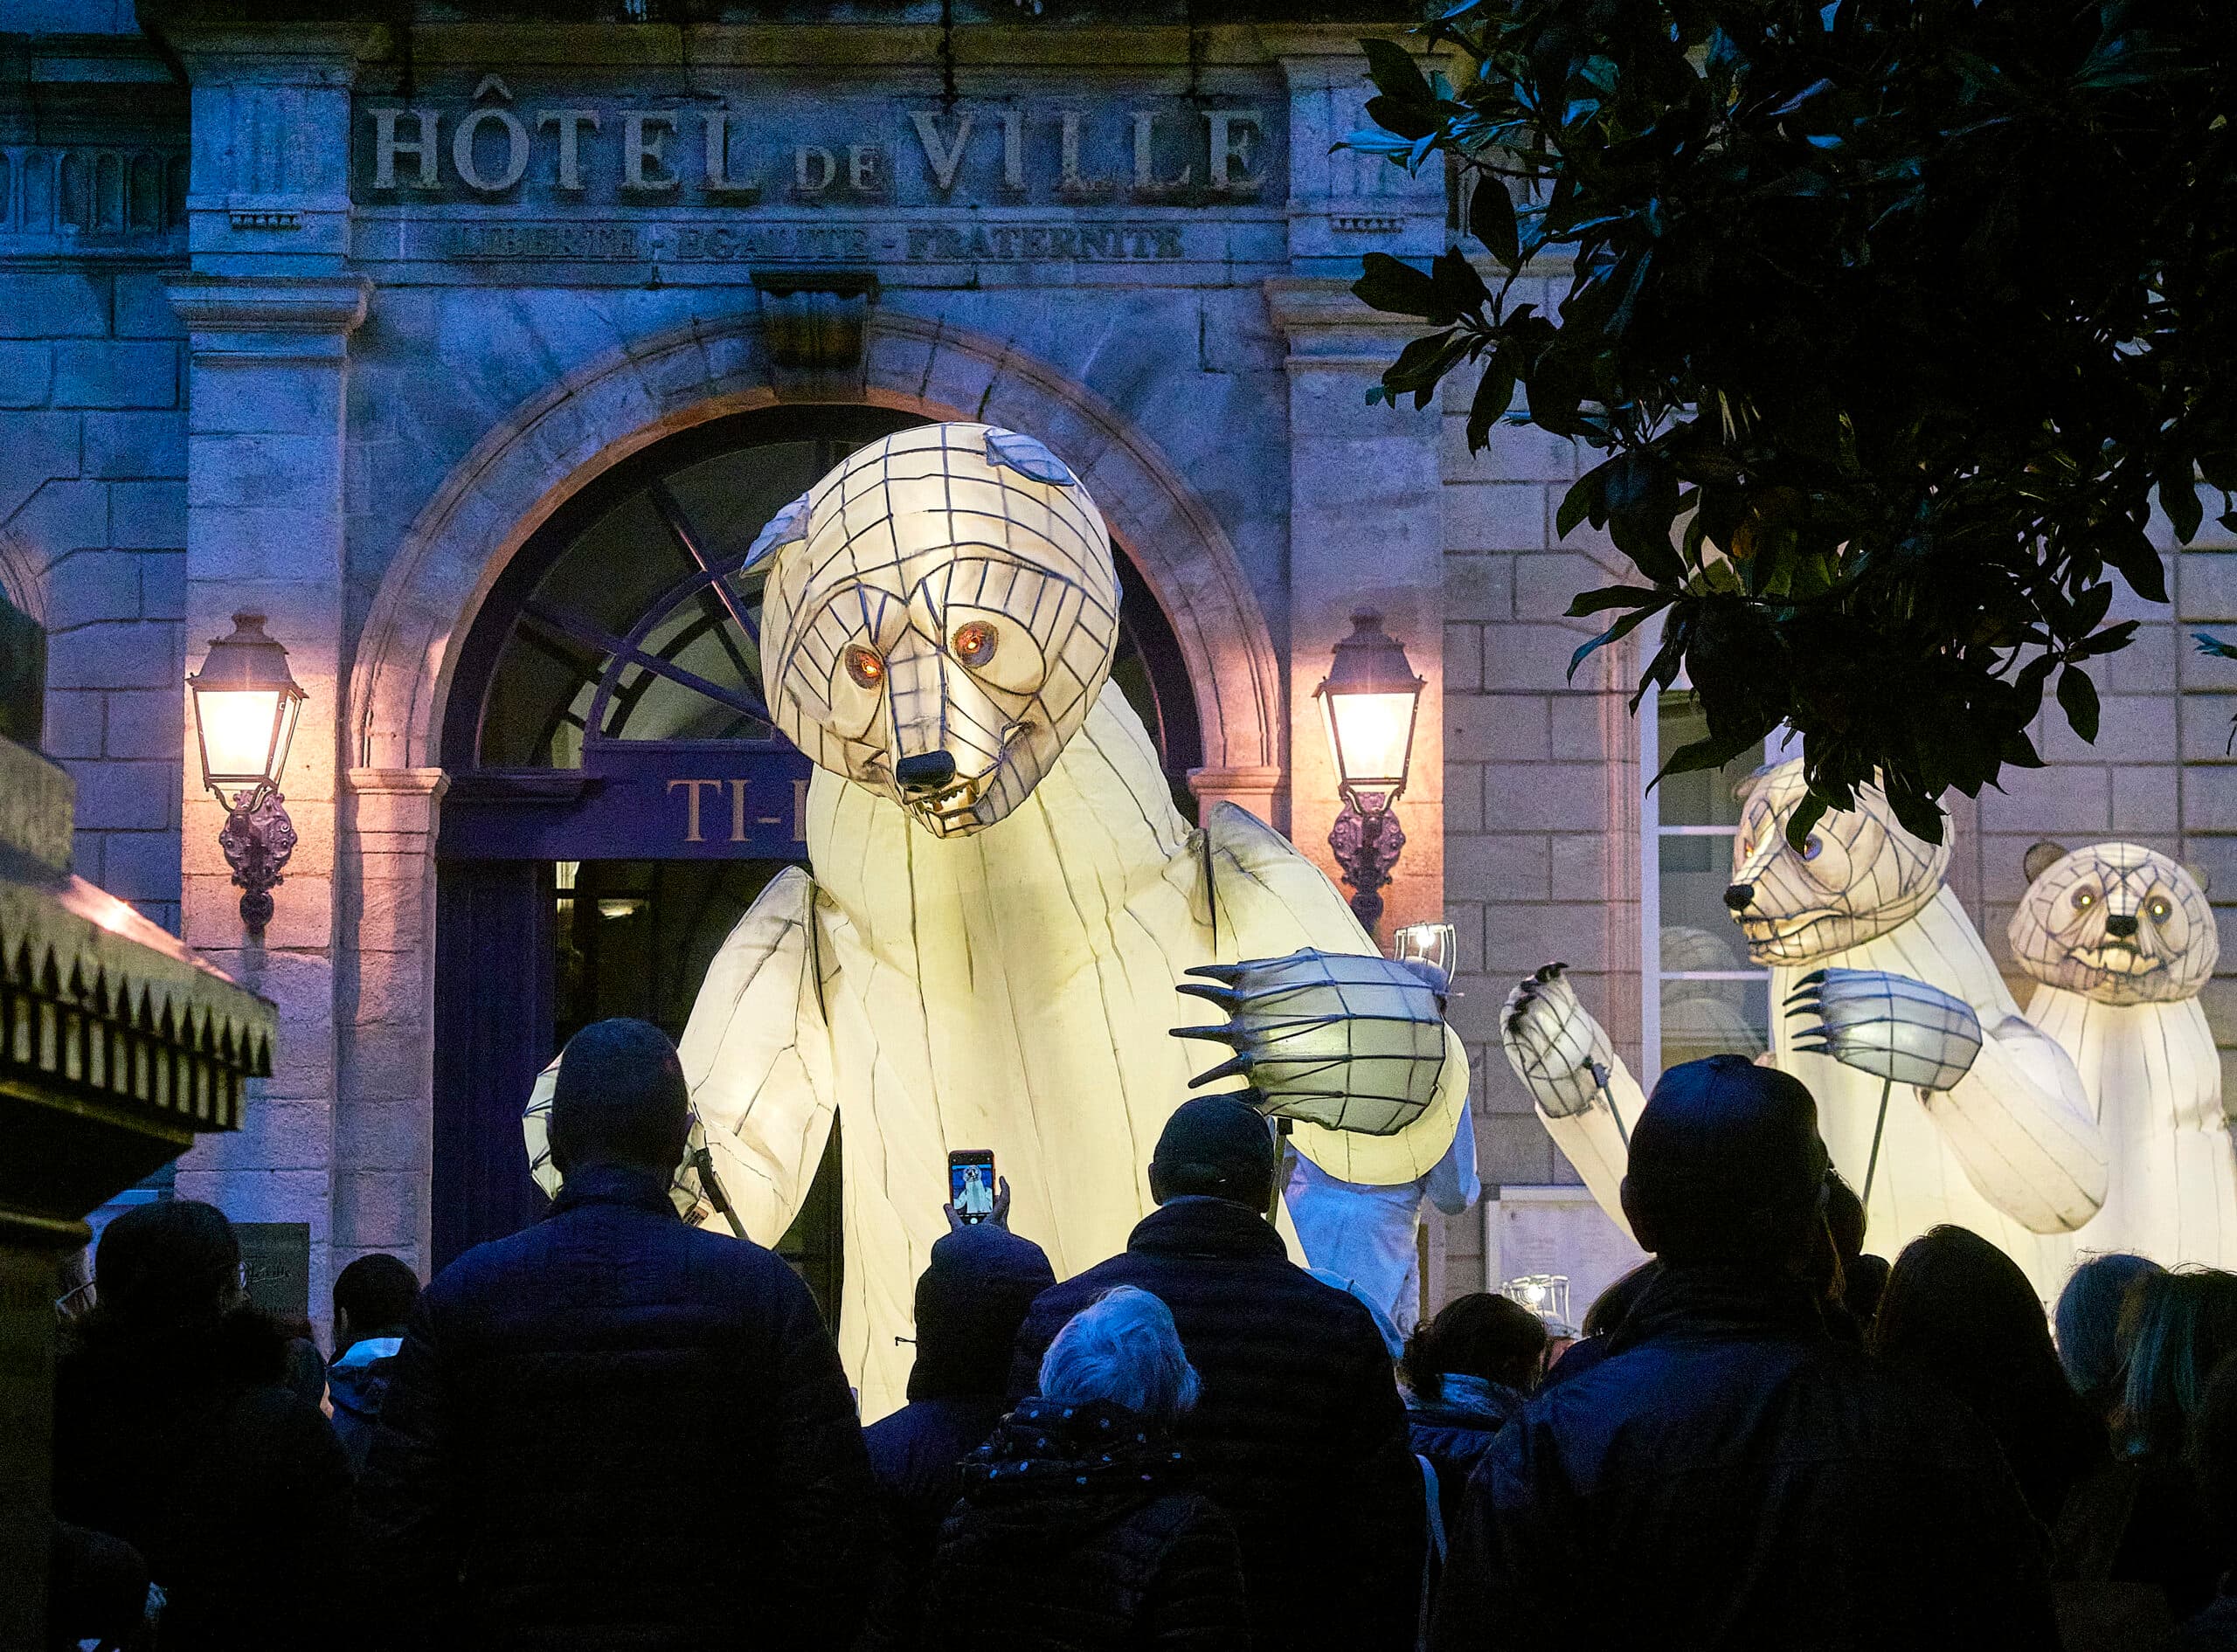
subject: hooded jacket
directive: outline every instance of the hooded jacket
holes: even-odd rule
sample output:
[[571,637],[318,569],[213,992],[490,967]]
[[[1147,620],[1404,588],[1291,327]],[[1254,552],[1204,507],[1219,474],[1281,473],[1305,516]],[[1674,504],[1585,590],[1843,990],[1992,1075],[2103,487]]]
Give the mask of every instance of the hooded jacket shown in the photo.
[[1389,1354],[1366,1307],[1287,1261],[1281,1235],[1254,1209],[1223,1199],[1188,1196],[1168,1200],[1134,1227],[1126,1251],[1042,1295],[1022,1331],[1010,1383],[1014,1396],[1032,1392],[1044,1351],[1070,1317],[1111,1288],[1125,1283],[1150,1291],[1170,1308],[1186,1353],[1202,1381],[1199,1403],[1180,1423],[1176,1438],[1197,1467],[1197,1486],[1232,1519],[1242,1548],[1254,1644],[1265,1652],[1339,1645],[1355,1650],[1412,1648],[1416,1635],[1426,1531],[1422,1473],[1411,1453]]
[[910,1405],[863,1431],[874,1476],[883,1545],[880,1577],[860,1646],[867,1652],[918,1646],[924,1587],[943,1521],[959,1495],[961,1462],[987,1439],[1005,1411],[1005,1385],[1016,1333],[1035,1296],[1055,1283],[1053,1270],[1040,1247],[988,1221],[965,1227],[937,1241],[915,1294],[916,1358],[908,1385]]
[[1443,1374],[1438,1394],[1433,1399],[1410,1398],[1407,1409],[1411,1450],[1429,1462],[1436,1475],[1441,1514],[1448,1535],[1458,1523],[1466,1482],[1488,1450],[1499,1429],[1522,1408],[1527,1397],[1512,1387],[1483,1378],[1449,1372]]
[[74,1328],[57,1372],[54,1427],[54,1510],[60,1518],[121,1538],[145,1558],[149,1576],[169,1597],[162,1629],[166,1652],[283,1652],[334,1643],[350,1545],[350,1483],[347,1459],[322,1414],[283,1386],[288,1351],[285,1335],[264,1316],[246,1309],[210,1323],[149,1330],[96,1312]]
[[979,1652],[991,1644],[1023,1652],[1117,1652],[1122,1649],[1246,1652],[1250,1643],[1239,1553],[1230,1524],[1211,1503],[1185,1489],[1186,1465],[1179,1450],[1136,1414],[1112,1404],[1077,1405],[1032,1398],[1022,1403],[961,1468],[963,1496],[944,1526],[926,1601],[926,1644],[940,1652]]
[[394,1367],[363,1487],[370,1575],[380,1579],[395,1645],[473,1648],[475,1652],[704,1652],[844,1644],[861,1615],[870,1538],[869,1471],[844,1374],[805,1283],[763,1247],[684,1225],[661,1174],[629,1167],[591,1165],[572,1171],[547,1218],[525,1231],[466,1252],[420,1294]]
[[1610,1340],[1606,1358],[1535,1397],[1500,1430],[1471,1482],[1433,1619],[1432,1652],[1470,1652],[1562,1644],[1683,1649],[1968,1649],[2055,1648],[2045,1542],[1994,1442],[1961,1407],[1883,1372],[1860,1350],[1830,1338],[1806,1283],[1759,1269],[1700,1265],[1666,1267]]
[[399,1330],[365,1337],[352,1343],[327,1369],[326,1379],[334,1429],[350,1458],[353,1472],[362,1475],[402,1339]]

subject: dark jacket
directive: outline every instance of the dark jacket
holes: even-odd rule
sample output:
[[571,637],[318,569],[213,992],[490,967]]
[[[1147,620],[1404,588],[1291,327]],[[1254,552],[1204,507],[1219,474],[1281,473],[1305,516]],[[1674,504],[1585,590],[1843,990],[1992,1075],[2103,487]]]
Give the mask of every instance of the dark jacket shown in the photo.
[[961,1461],[986,1441],[1007,1408],[1004,1394],[1016,1331],[1035,1298],[1056,1281],[1042,1248],[988,1222],[946,1234],[936,1243],[915,1295],[916,1351],[905,1407],[863,1430],[876,1484],[883,1551],[876,1587],[859,1647],[869,1652],[918,1646],[925,1586],[943,1523],[961,1491]]
[[963,1498],[945,1524],[925,1601],[926,1645],[941,1652],[1112,1652],[1136,1649],[1246,1652],[1250,1644],[1240,1556],[1232,1527],[1213,1503],[1187,1490],[1182,1455],[1133,1413],[1112,1405],[1076,1407],[1027,1399],[963,1467]]
[[1447,1373],[1443,1378],[1441,1391],[1434,1400],[1409,1400],[1407,1409],[1410,1448],[1428,1462],[1437,1476],[1440,1509],[1448,1535],[1458,1526],[1467,1480],[1488,1450],[1499,1428],[1523,1407],[1526,1397],[1512,1388],[1482,1379]]
[[[1425,1538],[1421,1473],[1411,1455],[1389,1351],[1367,1309],[1345,1293],[1321,1283],[1286,1260],[1280,1235],[1253,1209],[1227,1200],[1194,1197],[1170,1200],[1136,1226],[1126,1251],[1042,1295],[1022,1331],[1010,1386],[1017,1396],[1034,1389],[1041,1360],[1056,1331],[1077,1311],[1114,1285],[1135,1285],[1160,1297],[1172,1311],[1187,1354],[1202,1378],[1201,1400],[1181,1423],[1178,1439],[1197,1467],[1197,1485],[1232,1518],[1242,1547],[1254,1644],[1264,1652],[1337,1644],[1362,1652],[1413,1645]],[[1342,1586],[1331,1587],[1331,1564],[1341,1566]]]
[[2237,1652],[2237,1595],[2221,1595],[2175,1631],[2164,1652]]
[[148,1332],[95,1313],[75,1327],[57,1372],[54,1448],[55,1513],[61,1519],[114,1536],[137,1551],[170,1600],[163,1622],[164,1652],[278,1652],[334,1642],[350,1546],[350,1473],[343,1452],[321,1412],[286,1389],[287,1338],[264,1317],[245,1310],[206,1326]]
[[1612,1338],[1606,1359],[1535,1398],[1499,1435],[1473,1478],[1436,1612],[1431,1645],[1440,1652],[1567,1644],[1683,1649],[2054,1649],[2045,1534],[2031,1517],[1994,1442],[1960,1406],[1885,1374],[1863,1352],[1829,1337],[1805,1284],[1767,1273],[1727,1268],[1666,1268]]
[[633,1652],[842,1644],[862,1607],[869,1525],[869,1472],[846,1379],[805,1284],[767,1249],[682,1224],[661,1176],[616,1166],[577,1168],[545,1220],[521,1234],[469,1250],[420,1295],[393,1372],[363,1488],[369,1566],[399,1645]]
[[400,1331],[360,1337],[340,1354],[325,1372],[334,1431],[349,1455],[354,1474],[363,1473],[401,1343]]

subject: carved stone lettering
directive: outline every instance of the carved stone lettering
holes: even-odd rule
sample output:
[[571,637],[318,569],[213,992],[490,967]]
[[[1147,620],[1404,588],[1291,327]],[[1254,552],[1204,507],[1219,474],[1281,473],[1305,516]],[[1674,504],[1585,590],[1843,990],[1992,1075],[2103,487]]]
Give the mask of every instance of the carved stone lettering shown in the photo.
[[[496,194],[510,189],[526,174],[530,143],[526,128],[510,109],[488,106],[468,113],[454,128],[451,148],[454,166],[461,182],[473,190]],[[493,176],[482,173],[478,165],[475,147],[481,128],[491,123],[502,128],[506,142],[506,160],[502,170]]]
[[523,206],[558,201],[620,209],[758,205],[766,177],[790,177],[786,198],[821,207],[1077,206],[1102,203],[1209,209],[1279,196],[1285,103],[1278,87],[1184,99],[1161,87],[1081,85],[1066,96],[968,98],[933,108],[863,87],[806,94],[800,86],[713,70],[703,100],[680,102],[608,80],[602,90],[579,80],[551,92],[462,70],[427,82],[409,104],[371,93],[361,100],[352,188],[362,204],[377,207],[426,194],[479,204],[497,194]]

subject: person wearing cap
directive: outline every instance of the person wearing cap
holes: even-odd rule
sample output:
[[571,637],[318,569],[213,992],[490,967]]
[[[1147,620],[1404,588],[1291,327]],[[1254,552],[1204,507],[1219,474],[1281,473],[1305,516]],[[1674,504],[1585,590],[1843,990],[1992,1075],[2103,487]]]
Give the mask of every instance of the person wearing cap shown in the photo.
[[989,1437],[1007,1410],[1006,1386],[1015,1336],[1035,1298],[1056,1282],[1052,1266],[1038,1244],[1008,1232],[1004,1203],[998,1199],[991,1219],[971,1224],[952,1215],[952,1230],[936,1242],[914,1291],[916,1346],[904,1407],[863,1431],[876,1483],[883,1548],[879,1580],[857,1652],[896,1652],[921,1644],[919,1613],[941,1525],[962,1490],[959,1464]]
[[549,1139],[564,1183],[544,1221],[454,1260],[419,1296],[398,1352],[360,1491],[367,1568],[385,1591],[381,1646],[534,1652],[673,1652],[739,1645],[843,1646],[855,1630],[867,1591],[874,1535],[869,1468],[845,1374],[805,1283],[776,1255],[758,1245],[685,1225],[668,1194],[688,1137],[688,1095],[673,1044],[649,1023],[618,1019],[592,1025],[568,1042],[557,1074]]
[[1177,1443],[1195,1467],[1195,1486],[1228,1514],[1240,1540],[1252,1648],[1258,1652],[1339,1646],[1364,1652],[1414,1646],[1426,1530],[1422,1475],[1412,1455],[1389,1350],[1367,1307],[1294,1264],[1266,1213],[1272,1205],[1277,1156],[1266,1121],[1243,1101],[1216,1096],[1186,1102],[1168,1119],[1147,1168],[1156,1208],[1132,1230],[1126,1251],[1041,1295],[1020,1331],[1009,1386],[1013,1399],[1033,1395],[1043,1358],[1061,1328],[1104,1293],[1123,1284],[1148,1291],[1167,1304],[1202,1386],[1197,1405],[1177,1422]]
[[1811,1093],[1793,1077],[1728,1054],[1672,1068],[1634,1124],[1620,1198],[1633,1231],[1660,1267],[1593,1367],[1544,1390],[1500,1433],[1471,1480],[1432,1628],[1432,1652],[1567,1644],[1736,1649],[2055,1648],[2045,1540],[1995,1444],[1971,1415],[1940,1394],[1910,1386],[1828,1332],[1809,1270],[1823,1231],[1826,1159]]

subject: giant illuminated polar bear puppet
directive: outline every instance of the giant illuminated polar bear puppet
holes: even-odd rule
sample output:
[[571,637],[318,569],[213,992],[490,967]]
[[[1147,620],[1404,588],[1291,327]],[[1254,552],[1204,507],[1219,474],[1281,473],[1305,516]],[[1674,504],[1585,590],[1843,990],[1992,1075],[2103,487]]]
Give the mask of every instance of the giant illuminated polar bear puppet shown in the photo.
[[[1807,789],[1798,759],[1769,769],[1747,791],[1726,900],[1756,963],[1771,966],[1772,1046],[1764,1060],[1804,1082],[1818,1102],[1821,1129],[1835,1165],[1860,1191],[1869,1182],[1868,1219],[1874,1248],[1887,1253],[1938,1223],[1960,1223],[1999,1244],[2047,1296],[2059,1289],[2074,1252],[2073,1234],[2098,1213],[2109,1185],[2105,1145],[2074,1063],[2057,1043],[2021,1016],[1980,937],[1944,882],[1949,847],[1928,845],[1902,829],[1877,789],[1860,790],[1858,809],[1827,815],[1798,851],[1785,841],[1786,825]],[[1630,1122],[1645,1102],[1638,1087],[1557,968],[1548,968],[1510,996],[1502,1031],[1510,1062],[1532,1091],[1542,1121],[1609,1214],[1623,1223],[1617,1196]]]
[[2218,930],[2201,877],[2165,854],[2130,843],[2109,841],[2067,853],[2055,844],[2037,844],[2026,857],[2030,885],[2007,930],[2015,960],[2037,982],[2027,1017],[2073,1057],[2104,1137],[2111,1176],[2104,1209],[2075,1236],[2078,1248],[2135,1251],[2163,1262],[2237,1266],[2237,1159],[2222,1104],[2220,1061],[2199,998],[2219,958]]
[[[814,764],[806,818],[809,872],[788,868],[767,885],[714,958],[679,1047],[707,1148],[746,1234],[771,1244],[786,1229],[819,1164],[835,1111],[846,1114],[841,1349],[870,1420],[899,1405],[911,1361],[912,1284],[942,1233],[946,1152],[990,1147],[1013,1190],[1012,1226],[1044,1245],[1060,1277],[1118,1253],[1151,1201],[1145,1165],[1208,1047],[1169,1035],[1214,1000],[1230,1011],[1214,1058],[1264,1098],[1285,1036],[1344,1038],[1344,1006],[1408,997],[1416,1044],[1375,1069],[1344,1054],[1291,1063],[1294,1126],[1293,1146],[1342,1181],[1389,1185],[1424,1177],[1448,1150],[1466,1100],[1466,1058],[1414,973],[1382,959],[1330,881],[1284,839],[1236,805],[1216,805],[1200,830],[1181,819],[1140,721],[1107,680],[1118,634],[1118,580],[1103,518],[1070,468],[1035,439],[980,424],[913,427],[858,449],[763,531],[762,676],[773,721]],[[1258,970],[1177,991],[1187,970],[1220,961],[1278,959],[1306,947],[1348,957]],[[532,1105],[529,1146],[538,1155],[544,1130]],[[1330,1014],[1289,1013],[1316,995]]]

